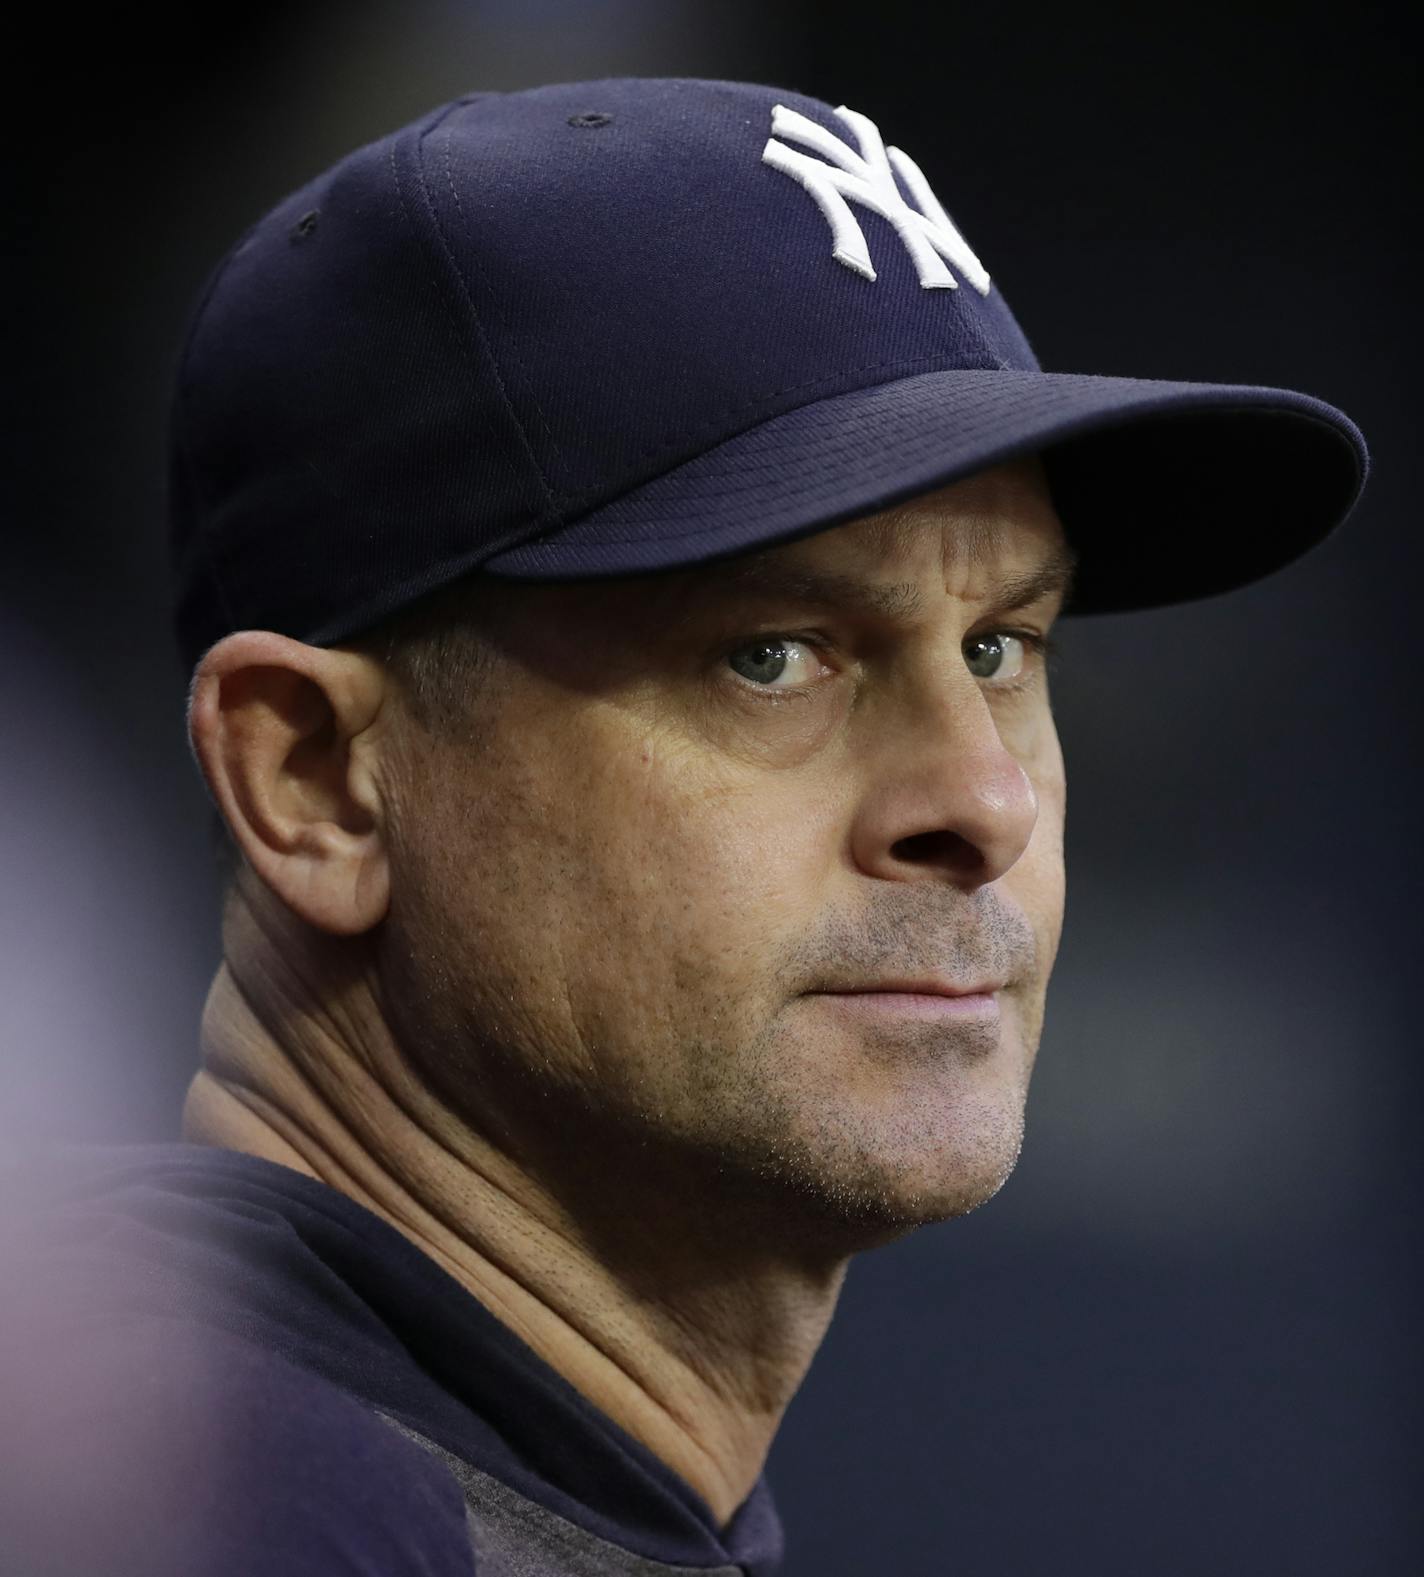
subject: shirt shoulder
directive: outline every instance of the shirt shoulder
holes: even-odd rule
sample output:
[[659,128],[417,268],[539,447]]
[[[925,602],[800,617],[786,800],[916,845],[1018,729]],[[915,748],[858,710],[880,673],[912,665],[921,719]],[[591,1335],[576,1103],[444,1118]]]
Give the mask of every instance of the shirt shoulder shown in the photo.
[[[27,1176],[26,1211],[9,1210],[0,1237],[0,1571],[61,1577],[249,1577],[253,1574],[468,1577],[475,1571],[462,1491],[446,1466],[393,1429],[357,1389],[312,1362],[324,1345],[346,1353],[344,1321],[357,1303],[305,1243],[260,1173],[236,1160],[159,1151],[124,1165],[124,1186],[113,1186],[101,1164]],[[378,1371],[398,1366],[403,1351],[393,1333],[382,1331],[383,1341],[351,1344],[350,1366]],[[13,1207],[22,1191],[7,1188],[5,1202]]]
[[289,1577],[477,1577],[463,1492],[448,1468],[350,1396],[240,1338],[156,1320],[112,1330],[80,1352],[33,1352],[21,1372],[10,1362],[0,1382],[5,1417],[0,1495],[0,1570],[96,1577],[247,1577],[262,1571]]

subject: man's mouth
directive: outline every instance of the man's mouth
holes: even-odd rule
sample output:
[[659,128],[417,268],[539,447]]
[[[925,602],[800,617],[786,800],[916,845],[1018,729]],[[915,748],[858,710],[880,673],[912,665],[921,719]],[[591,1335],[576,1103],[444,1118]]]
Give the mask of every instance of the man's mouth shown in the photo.
[[926,1019],[996,1019],[1000,1014],[999,984],[990,982],[960,990],[952,989],[942,982],[923,982],[917,981],[811,993],[833,1002],[838,1009],[861,1016],[880,1018],[892,1016]]

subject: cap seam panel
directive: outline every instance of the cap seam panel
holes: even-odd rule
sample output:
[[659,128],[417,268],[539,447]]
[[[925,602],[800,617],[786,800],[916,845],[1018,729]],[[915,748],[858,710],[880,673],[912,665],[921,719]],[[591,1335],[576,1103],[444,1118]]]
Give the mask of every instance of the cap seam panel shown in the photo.
[[[436,128],[432,127],[417,139],[415,163],[416,178],[429,215],[444,251],[446,260],[456,280],[471,316],[476,335],[494,376],[503,404],[553,514],[558,516],[557,495],[535,453],[524,424],[514,406],[504,374],[493,351],[463,272],[455,258],[453,247],[427,185],[421,165],[420,150],[426,136]],[[390,156],[393,174],[396,174],[393,143]],[[397,191],[401,187],[397,175]]]
[[[552,458],[562,465],[559,443],[534,391],[534,384],[518,351],[516,336],[510,331],[507,317],[500,313],[508,343],[508,353],[518,369],[526,396],[546,436]],[[443,147],[443,159],[445,180],[462,223],[469,229],[470,221],[464,209],[453,176],[453,164],[450,147],[451,136],[447,125]],[[497,293],[492,290],[476,248],[472,246],[469,252],[469,260],[477,271],[498,313]],[[552,501],[560,495],[541,467],[540,473]],[[474,304],[459,264],[455,263],[456,272],[460,274],[462,286],[474,312]],[[509,399],[507,387],[501,374],[500,379],[501,388],[513,412],[513,402]],[[441,226],[442,235],[454,261],[453,249]],[[530,445],[531,459],[534,453]]]

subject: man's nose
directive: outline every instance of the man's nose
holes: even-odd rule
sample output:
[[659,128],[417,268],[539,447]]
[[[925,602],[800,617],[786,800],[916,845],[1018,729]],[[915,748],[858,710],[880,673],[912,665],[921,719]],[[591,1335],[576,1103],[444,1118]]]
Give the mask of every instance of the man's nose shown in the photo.
[[901,881],[948,879],[969,891],[999,879],[1020,859],[1032,836],[1039,813],[1038,793],[1027,769],[1004,742],[992,704],[970,677],[966,683],[902,709],[874,747],[874,766],[864,788],[852,835],[854,859],[868,874]]

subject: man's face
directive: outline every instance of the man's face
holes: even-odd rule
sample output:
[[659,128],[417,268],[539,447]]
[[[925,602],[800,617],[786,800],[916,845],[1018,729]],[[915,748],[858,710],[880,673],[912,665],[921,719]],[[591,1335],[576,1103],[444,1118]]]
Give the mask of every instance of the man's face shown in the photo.
[[[1000,466],[892,511],[767,550],[678,573],[569,584],[500,583],[490,598],[499,663],[474,700],[469,740],[422,738],[391,809],[392,907],[379,939],[385,1007],[410,1058],[472,1127],[544,1169],[579,1171],[585,1189],[624,1166],[736,1192],[774,1217],[841,1234],[851,1248],[972,1209],[1000,1189],[1020,1153],[1024,1106],[1063,918],[1065,778],[1042,658],[1022,635],[1045,636],[1062,600],[1054,589],[1009,612],[995,588],[1041,569],[1067,546],[1036,460]],[[937,979],[960,987],[1000,981],[997,1017],[907,998],[906,984]]]

